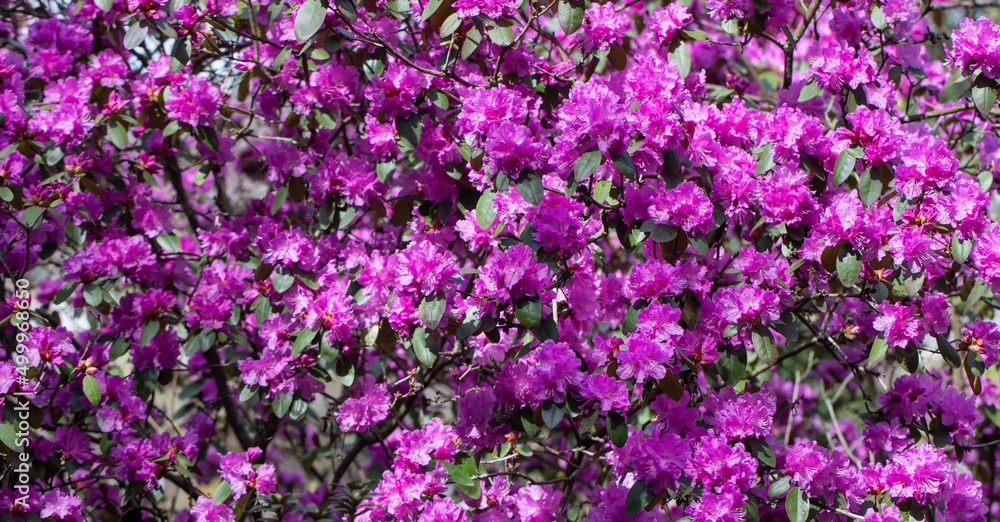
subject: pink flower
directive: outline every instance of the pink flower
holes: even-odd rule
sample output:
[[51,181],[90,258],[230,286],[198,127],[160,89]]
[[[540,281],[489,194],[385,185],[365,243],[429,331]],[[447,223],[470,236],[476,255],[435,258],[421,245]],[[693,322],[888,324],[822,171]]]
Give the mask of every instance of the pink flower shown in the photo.
[[341,430],[345,432],[352,431],[363,432],[387,418],[391,401],[386,386],[382,384],[377,384],[373,375],[367,374],[360,378],[358,389],[352,397],[346,400],[340,405],[339,410],[335,415]]
[[196,76],[191,76],[185,85],[176,89],[171,97],[165,102],[165,106],[168,111],[168,117],[173,118],[193,126],[210,126],[222,100],[222,95],[219,88],[206,80]]
[[880,316],[873,321],[873,328],[883,333],[886,340],[890,346],[903,348],[911,341],[919,341],[926,333],[915,313],[915,309],[910,305],[902,303],[893,304],[887,300],[876,307]]
[[583,36],[582,39],[584,50],[589,53],[595,48],[602,51],[607,51],[612,43],[621,44],[623,34],[631,28],[632,22],[627,13],[623,12],[616,12],[616,7],[614,3],[598,4],[596,3],[586,10]]
[[226,504],[215,504],[212,498],[204,497],[200,497],[190,511],[193,522],[231,522],[234,518],[234,514],[231,508]]

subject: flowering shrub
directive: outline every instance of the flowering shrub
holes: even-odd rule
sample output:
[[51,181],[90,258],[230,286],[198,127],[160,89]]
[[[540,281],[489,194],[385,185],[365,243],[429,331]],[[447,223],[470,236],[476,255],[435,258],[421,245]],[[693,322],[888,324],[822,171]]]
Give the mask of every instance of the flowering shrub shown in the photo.
[[994,319],[1000,285],[1000,226],[994,200],[1000,157],[995,107],[1000,66],[1000,28],[986,10],[931,0],[752,0],[602,3],[579,0],[306,0],[302,1],[0,0],[0,260],[3,270],[0,449],[9,457],[0,481],[0,517],[7,520],[552,521],[981,521],[999,518],[1000,332]]

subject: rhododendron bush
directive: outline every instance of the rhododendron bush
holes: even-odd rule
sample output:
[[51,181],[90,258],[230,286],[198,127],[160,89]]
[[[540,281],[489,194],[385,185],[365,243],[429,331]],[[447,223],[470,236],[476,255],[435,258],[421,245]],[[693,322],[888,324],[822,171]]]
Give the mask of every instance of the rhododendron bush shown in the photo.
[[997,98],[1000,52],[997,10],[943,0],[744,0],[592,2],[588,0],[0,0],[0,250],[2,303],[0,519],[20,521],[557,521],[980,521],[1000,519],[1000,386],[995,367],[1000,357],[1000,227]]

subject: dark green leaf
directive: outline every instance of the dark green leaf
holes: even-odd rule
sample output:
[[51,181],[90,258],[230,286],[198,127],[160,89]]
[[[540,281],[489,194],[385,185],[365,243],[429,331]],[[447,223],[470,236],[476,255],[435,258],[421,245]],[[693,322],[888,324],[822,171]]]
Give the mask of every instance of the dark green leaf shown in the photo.
[[838,186],[844,183],[851,174],[855,171],[857,159],[851,154],[850,149],[846,149],[839,154],[834,167],[833,177],[832,182],[833,186]]
[[141,330],[140,347],[146,346],[153,337],[159,332],[160,326],[159,321],[153,321],[144,323]]
[[625,506],[625,517],[633,517],[646,507],[653,500],[653,495],[651,490],[645,481],[637,481],[630,489],[627,496]]
[[541,408],[541,416],[544,423],[549,429],[554,429],[564,417],[565,411],[564,405],[555,403],[553,399],[549,398],[542,403]]
[[998,87],[997,82],[985,76],[984,74],[980,74],[973,83],[972,88],[972,92],[973,100],[978,110],[987,115],[996,104]]
[[858,182],[858,193],[861,201],[865,207],[870,207],[873,203],[877,201],[881,194],[883,183],[878,173],[870,168],[863,173]]
[[747,354],[745,349],[729,347],[723,351],[715,362],[719,375],[727,385],[733,386],[742,379],[747,367]]
[[418,313],[425,326],[429,330],[436,330],[440,324],[445,312],[446,304],[446,300],[442,295],[435,297],[425,297],[419,306]]
[[338,379],[346,388],[352,385],[355,379],[355,367],[347,357],[346,355],[342,355],[337,358],[335,372]]
[[752,343],[756,353],[762,362],[769,367],[775,364],[779,355],[777,347],[770,332],[763,328],[759,333],[756,328],[752,333]]
[[69,281],[62,285],[55,295],[53,301],[54,304],[59,304],[66,301],[73,293],[76,290],[80,283],[75,281]]
[[785,495],[791,489],[790,477],[783,477],[773,482],[772,482],[768,489],[768,495],[772,497],[779,498]]
[[541,304],[539,296],[533,296],[529,297],[522,297],[514,301],[515,312],[515,316],[522,325],[529,329],[533,329],[540,325],[541,321]]
[[819,95],[822,91],[822,87],[816,84],[814,80],[810,80],[800,91],[800,92],[796,100],[800,103],[805,102]]
[[287,392],[279,393],[277,400],[273,401],[271,405],[272,406],[272,410],[277,417],[283,417],[287,414],[293,400],[292,394]]
[[612,442],[615,446],[620,448],[624,446],[627,441],[628,435],[628,425],[622,414],[616,411],[608,412],[606,420],[607,432]]
[[627,179],[634,180],[636,176],[636,170],[632,159],[627,150],[619,154],[613,154],[612,159],[613,163],[620,173]]
[[84,393],[91,405],[96,406],[100,405],[102,397],[100,386],[96,378],[90,375],[86,375],[83,380],[83,389]]
[[577,159],[574,166],[574,178],[578,183],[590,178],[596,170],[600,167],[603,156],[600,151],[590,151],[582,154]]
[[857,281],[860,275],[862,264],[859,254],[848,247],[843,247],[836,261],[836,268],[838,277],[843,285],[848,288],[852,287]]
[[184,68],[189,62],[192,49],[191,43],[189,38],[186,37],[179,40],[175,41],[170,60],[170,69],[171,73],[176,73],[184,69]]
[[761,464],[772,468],[776,466],[776,457],[774,452],[766,440],[758,438],[751,438],[746,440],[752,454]]
[[558,15],[560,25],[566,35],[570,35],[578,30],[582,24],[584,16],[584,2],[577,0],[559,0]]
[[522,172],[515,184],[515,188],[524,200],[533,205],[539,205],[542,201],[544,194],[544,189],[541,178],[536,171],[531,170]]
[[944,335],[938,335],[936,339],[939,351],[945,361],[951,366],[956,368],[962,365],[962,361],[960,356],[951,343],[946,338]]
[[678,235],[678,227],[666,225],[656,225],[650,232],[650,239],[655,242],[660,243],[666,243],[674,240]]
[[[357,14],[356,9],[351,0],[335,0],[335,4],[339,12],[348,20],[353,22],[357,21]],[[392,9],[391,5],[387,6]]]

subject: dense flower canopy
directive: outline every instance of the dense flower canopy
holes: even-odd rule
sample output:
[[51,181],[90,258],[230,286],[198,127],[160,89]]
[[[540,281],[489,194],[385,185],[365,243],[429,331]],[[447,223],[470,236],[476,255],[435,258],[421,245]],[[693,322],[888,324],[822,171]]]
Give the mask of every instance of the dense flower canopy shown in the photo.
[[1000,68],[1000,10],[952,0],[716,0],[696,1],[484,0],[0,0],[0,349],[0,447],[9,459],[0,476],[0,516],[5,520],[331,521],[759,521],[972,522],[1000,519],[1000,382],[996,292],[1000,294],[1000,146],[995,109]]

